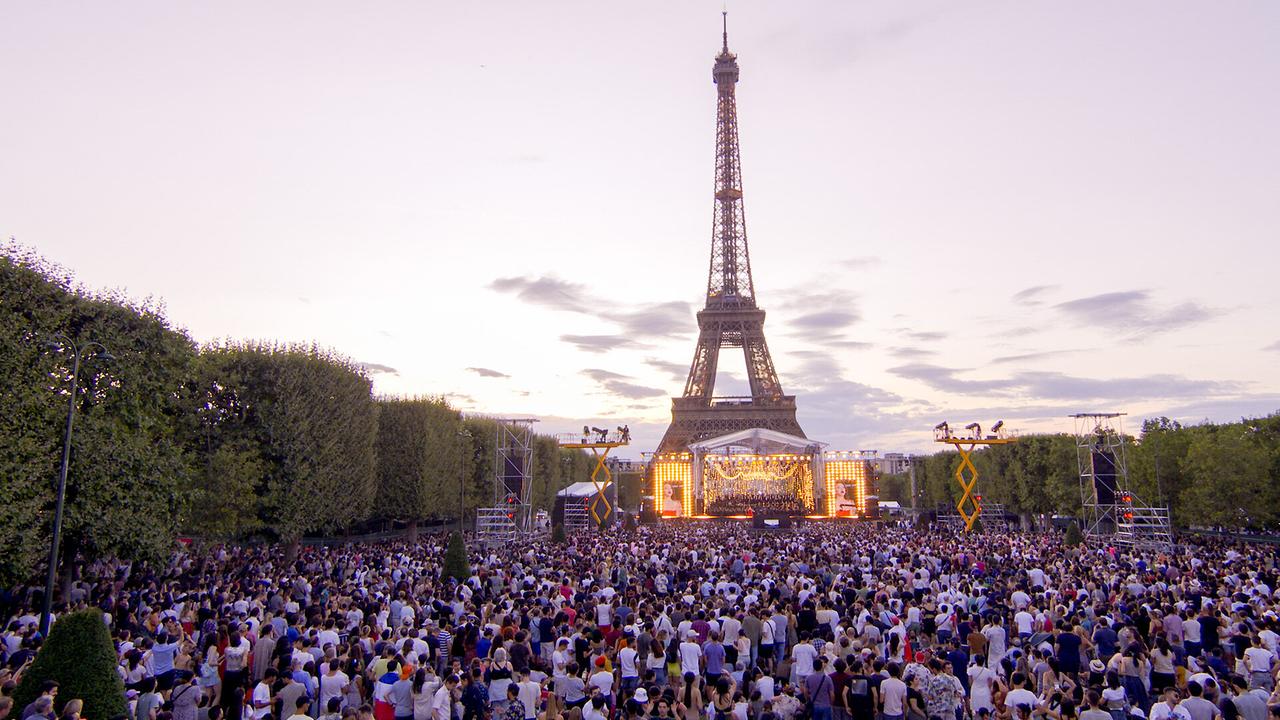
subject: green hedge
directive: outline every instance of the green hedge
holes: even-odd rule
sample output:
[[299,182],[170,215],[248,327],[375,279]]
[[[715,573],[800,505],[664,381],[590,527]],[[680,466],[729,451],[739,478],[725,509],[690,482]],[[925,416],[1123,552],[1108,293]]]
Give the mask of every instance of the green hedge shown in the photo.
[[460,583],[466,581],[471,575],[468,563],[465,544],[462,535],[455,531],[450,536],[443,565],[442,579],[453,578]]
[[59,682],[58,711],[68,700],[81,699],[85,705],[81,716],[95,720],[106,720],[125,713],[124,688],[116,669],[117,661],[115,649],[101,611],[92,608],[70,613],[58,618],[31,666],[25,674],[14,695],[15,707],[19,711],[38,696],[40,686],[47,678]]

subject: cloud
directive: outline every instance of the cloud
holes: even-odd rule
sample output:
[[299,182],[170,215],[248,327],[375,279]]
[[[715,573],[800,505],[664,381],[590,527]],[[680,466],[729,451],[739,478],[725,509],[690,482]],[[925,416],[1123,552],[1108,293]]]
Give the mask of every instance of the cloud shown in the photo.
[[580,373],[599,384],[609,393],[616,396],[629,399],[640,399],[664,396],[668,393],[664,390],[640,385],[629,381],[630,377],[602,369],[584,369]]
[[490,288],[502,293],[513,294],[519,299],[525,302],[558,310],[585,312],[590,305],[589,300],[583,286],[546,276],[532,278],[518,277],[497,278],[489,284]]
[[511,376],[496,370],[480,367],[469,367],[465,369],[479,376],[487,378],[510,378]]
[[641,305],[637,311],[616,313],[607,311],[599,313],[599,317],[616,323],[622,327],[627,333],[644,337],[681,337],[689,333],[696,327],[691,306],[686,302],[673,301],[669,302]]
[[1097,400],[1134,401],[1150,399],[1163,400],[1174,398],[1204,398],[1241,392],[1242,386],[1235,382],[1190,379],[1170,374],[1156,374],[1137,377],[1104,379],[1073,376],[1055,372],[1020,372],[1003,379],[976,380],[960,377],[969,370],[919,363],[890,368],[889,372],[900,377],[919,381],[936,390],[964,395],[1016,396],[1029,399],[1074,401]]
[[834,449],[853,449],[874,438],[881,438],[890,433],[917,426],[922,422],[909,412],[898,409],[905,401],[901,396],[881,388],[846,379],[842,374],[843,366],[836,357],[822,351],[801,351],[790,354],[799,360],[798,368],[791,376],[793,387],[789,389],[797,395],[798,418],[809,437],[830,443]]
[[1096,326],[1131,333],[1136,337],[1148,334],[1174,330],[1192,325],[1221,315],[1224,311],[1192,302],[1186,302],[1167,309],[1162,309],[1152,302],[1150,292],[1146,290],[1131,290],[1093,295],[1057,304],[1052,307],[1081,325]]
[[398,371],[394,368],[383,364],[373,363],[359,362],[356,364],[371,374],[380,374],[399,375]]
[[898,332],[912,339],[922,342],[940,341],[949,336],[946,332],[936,331],[915,331],[909,328],[899,328]]
[[642,337],[683,337],[696,329],[691,305],[687,302],[673,301],[628,306],[626,310],[618,309],[615,302],[593,294],[581,285],[549,276],[507,277],[496,279],[489,284],[490,289],[515,296],[523,302],[555,310],[579,313],[618,325],[624,334]]
[[922,357],[936,354],[936,352],[931,350],[927,350],[915,347],[899,347],[890,347],[888,352],[896,357],[905,359]]
[[684,381],[687,377],[689,370],[689,366],[674,362],[667,361],[656,358],[646,358],[645,364],[665,374],[675,381]]
[[561,341],[574,345],[580,350],[592,353],[600,353],[625,348],[637,347],[639,344],[629,338],[617,335],[578,335],[567,334],[559,336]]
[[990,335],[987,337],[993,337],[1010,338],[1023,337],[1041,332],[1043,328],[1031,326],[1021,326],[997,332]]
[[822,343],[829,347],[845,349],[862,350],[873,348],[873,344],[869,342],[846,339],[829,340]]
[[1000,356],[993,359],[990,364],[1002,364],[1033,361],[1053,357],[1083,352],[1082,350],[1057,350],[1053,351],[1046,351]]
[[1057,285],[1036,285],[1024,289],[1016,293],[1012,296],[1012,300],[1017,303],[1028,305],[1040,305],[1044,303],[1040,297],[1061,287]]
[[461,404],[471,405],[473,406],[477,404],[476,399],[471,395],[460,393],[446,393],[443,397]]
[[1277,341],[1261,349],[1265,351],[1280,352],[1280,340]]
[[1008,386],[1008,381],[995,381],[967,380],[956,377],[965,370],[947,368],[925,363],[914,363],[890,368],[888,372],[903,378],[919,381],[935,389],[960,394],[970,394],[997,391]]
[[867,269],[878,266],[883,262],[882,258],[875,256],[858,256],[839,261],[838,264],[849,269]]
[[1203,398],[1239,392],[1242,388],[1239,383],[1226,381],[1195,380],[1169,374],[1157,374],[1139,377],[1104,379],[1076,377],[1054,372],[1027,372],[1016,375],[1012,380],[1032,397],[1055,399],[1101,399],[1124,400],[1185,398]]
[[[1280,412],[1280,394],[1270,393],[1202,400],[1190,400],[1184,404],[1171,406],[1160,410],[1141,414],[1142,419],[1164,416],[1186,423],[1196,423],[1207,419],[1216,422],[1236,422],[1243,418],[1257,418]],[[1141,427],[1140,420],[1133,430]]]
[[789,321],[789,327],[798,328],[805,331],[820,331],[827,332],[842,329],[856,322],[860,319],[855,312],[830,310],[816,312],[803,315],[794,318]]
[[855,293],[839,289],[814,292],[811,288],[814,283],[807,286],[789,288],[776,293],[779,310],[783,316],[782,325],[788,335],[808,342],[826,347],[858,347],[857,342],[844,336],[843,331],[863,320]]
[[610,380],[628,379],[628,376],[602,369],[584,369],[580,373],[598,382],[606,382]]

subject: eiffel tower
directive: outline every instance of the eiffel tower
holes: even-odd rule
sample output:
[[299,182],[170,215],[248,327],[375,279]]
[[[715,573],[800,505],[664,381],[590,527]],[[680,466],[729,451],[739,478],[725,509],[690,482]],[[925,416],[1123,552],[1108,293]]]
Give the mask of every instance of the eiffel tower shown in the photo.
[[[735,91],[740,72],[735,56],[727,47],[727,12],[724,16],[723,46],[713,66],[713,80],[717,87],[716,177],[711,256],[705,308],[697,313],[699,337],[683,396],[672,400],[672,422],[659,445],[658,453],[685,451],[692,442],[751,428],[765,428],[804,437],[796,418],[795,396],[784,395],[766,343],[763,327],[766,312],[757,306],[750,266],[744,216]],[[715,397],[713,393],[720,348],[741,348],[744,352],[751,395],[747,397]]]

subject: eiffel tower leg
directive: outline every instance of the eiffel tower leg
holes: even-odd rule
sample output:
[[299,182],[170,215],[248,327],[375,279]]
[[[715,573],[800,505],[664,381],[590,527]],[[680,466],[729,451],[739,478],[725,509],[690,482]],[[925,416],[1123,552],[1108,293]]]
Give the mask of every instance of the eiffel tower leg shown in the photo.
[[714,327],[703,327],[700,331],[697,347],[683,397],[709,397],[712,392],[718,364],[718,354],[720,345],[719,326]]
[[780,386],[765,339],[762,326],[745,330],[743,334],[743,345],[748,376],[753,397],[777,397],[782,394]]

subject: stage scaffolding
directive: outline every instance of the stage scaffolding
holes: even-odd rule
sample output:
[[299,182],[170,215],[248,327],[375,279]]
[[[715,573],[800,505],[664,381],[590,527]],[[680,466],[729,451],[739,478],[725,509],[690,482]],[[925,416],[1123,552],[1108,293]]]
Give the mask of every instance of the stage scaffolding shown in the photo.
[[495,462],[493,486],[493,506],[477,508],[476,536],[482,542],[495,544],[508,542],[532,531],[531,490],[533,479],[533,435],[532,426],[537,420],[533,418],[489,417],[496,423],[495,438]]
[[1083,413],[1073,415],[1083,516],[1084,535],[1090,542],[1110,542],[1120,546],[1165,549],[1172,547],[1172,534],[1167,507],[1148,505],[1133,493],[1128,480],[1125,437],[1122,428],[1123,413]]

